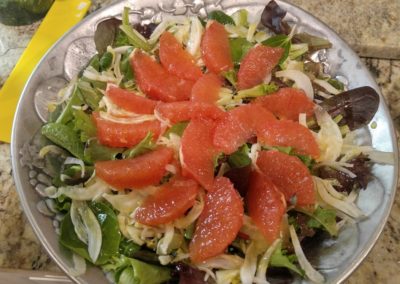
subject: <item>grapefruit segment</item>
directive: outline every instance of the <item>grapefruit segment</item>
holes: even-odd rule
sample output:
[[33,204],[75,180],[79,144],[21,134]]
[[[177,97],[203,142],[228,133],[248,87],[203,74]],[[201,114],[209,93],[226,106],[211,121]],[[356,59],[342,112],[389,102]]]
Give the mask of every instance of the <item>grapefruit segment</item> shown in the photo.
[[233,68],[233,64],[229,42],[228,34],[223,25],[215,21],[213,21],[207,28],[203,35],[201,46],[202,58],[208,70],[216,74],[219,74],[224,71],[227,71]]
[[268,244],[272,244],[279,236],[281,230],[282,218],[286,211],[286,206],[285,197],[271,181],[262,173],[255,171],[253,171],[250,176],[250,181],[246,197],[246,204],[249,216],[251,217],[253,221],[263,234]]
[[190,98],[191,90],[193,86],[193,81],[186,80],[170,74],[158,63],[146,54],[140,51],[136,51],[131,59],[131,65],[134,71],[137,84],[146,95],[153,99],[168,102],[187,100]]
[[157,105],[156,110],[164,119],[168,119],[171,123],[175,123],[189,120],[195,118],[199,118],[199,117],[212,119],[215,120],[221,118],[225,115],[225,112],[223,111],[215,105],[204,103],[197,102],[183,101],[184,102],[161,103]]
[[145,121],[140,123],[130,124],[119,123],[111,121],[105,119],[100,117],[99,113],[95,112],[94,111],[93,116],[97,129],[97,137],[100,143],[107,146],[114,147],[130,147],[134,146],[140,142],[144,138],[145,138],[148,132],[152,132],[155,139],[160,135],[161,129],[160,122],[156,120],[150,121]]
[[125,110],[139,114],[153,114],[157,101],[152,100],[136,94],[134,92],[119,88],[117,85],[108,84],[106,91],[106,96],[110,99],[112,103]]
[[135,219],[139,222],[146,225],[153,226],[169,223],[183,216],[187,210],[193,206],[200,187],[195,181],[190,179],[186,180],[182,179],[177,179],[162,186],[152,195],[149,196],[144,202],[135,212]]
[[100,161],[95,163],[95,167],[96,175],[107,183],[119,190],[122,190],[126,188],[137,189],[152,185],[157,185],[160,181],[166,172],[165,166],[172,161],[174,152],[171,148],[162,147],[158,149],[132,159],[120,160]]
[[197,222],[195,232],[192,240],[189,246],[190,257],[193,262],[198,263],[222,253],[227,247],[236,237],[243,223],[243,204],[239,194],[234,188],[228,178],[220,177],[215,180],[213,186],[213,190],[207,193],[205,199],[205,206]]
[[260,151],[257,161],[257,165],[262,173],[266,175],[269,180],[271,180],[284,195],[287,202],[295,203],[298,206],[314,205],[316,198],[312,177],[307,167],[301,162],[299,158],[277,151]]
[[296,153],[303,155],[309,155],[315,159],[319,157],[320,153],[319,147],[313,135],[309,129],[303,126],[296,122],[288,120],[277,120],[266,124],[262,130],[258,135],[258,141],[262,144],[272,146],[276,146],[293,147]]
[[166,70],[171,74],[183,79],[195,81],[201,77],[202,73],[200,67],[196,65],[193,56],[185,50],[175,37],[169,32],[164,32],[160,38],[160,42],[159,55],[161,63]]
[[282,119],[287,119],[295,121],[298,121],[300,113],[306,113],[307,116],[311,116],[313,114],[314,104],[306,95],[302,90],[294,88],[281,88],[275,93],[258,98],[253,102],[260,105],[273,113],[273,114]]
[[200,102],[214,104],[218,101],[219,97],[219,93],[222,85],[222,81],[219,76],[213,73],[207,73],[202,76],[194,85],[192,89],[191,96],[191,100],[194,102]]
[[283,55],[284,49],[277,47],[271,47],[262,45],[258,45],[250,49],[241,62],[238,74],[237,89],[239,90],[248,89],[253,87],[262,83],[266,77],[270,74],[272,70],[278,63],[282,55]]
[[219,121],[217,127],[216,127],[213,141],[216,147],[226,154],[230,154],[237,150],[242,145],[247,142],[250,138],[257,134],[258,131],[263,128],[263,125],[271,121],[277,120],[270,112],[259,106],[254,104],[246,104],[230,110],[224,118]]
[[215,122],[209,119],[195,118],[190,121],[183,134],[181,140],[181,151],[180,155],[182,167],[182,175],[193,178],[205,188],[211,191],[214,179],[214,158],[218,153],[213,144],[213,137]]

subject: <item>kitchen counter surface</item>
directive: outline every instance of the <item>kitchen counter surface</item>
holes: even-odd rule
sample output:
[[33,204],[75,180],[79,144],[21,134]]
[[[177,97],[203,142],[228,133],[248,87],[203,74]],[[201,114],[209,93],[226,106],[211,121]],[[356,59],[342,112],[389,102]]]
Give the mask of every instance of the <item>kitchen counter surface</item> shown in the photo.
[[[288,0],[291,2],[313,13],[333,28],[354,47],[360,56],[371,56],[381,58],[400,58],[400,29],[395,30],[395,23],[400,26],[400,15],[394,11],[400,11],[400,1],[364,1],[360,0],[346,1]],[[0,144],[0,268],[41,269],[56,271],[59,270],[46,254],[33,233],[21,210],[11,172],[10,149],[9,144]],[[400,276],[398,272],[400,265],[400,194],[397,194],[390,216],[382,234],[371,252],[359,267],[349,278],[346,282],[350,284],[363,283],[400,283]],[[376,79],[388,104],[397,129],[400,130],[400,61],[368,58],[362,59]],[[0,24],[0,86],[3,84],[9,73],[38,26],[38,23],[29,26],[19,27],[7,27]],[[96,0],[92,7],[92,11],[112,1]],[[397,36],[392,36],[392,32],[397,33]]]
[[313,14],[337,32],[360,56],[393,59],[400,59],[400,0],[389,1],[385,0],[340,0],[332,1],[310,0],[286,0],[296,5]]

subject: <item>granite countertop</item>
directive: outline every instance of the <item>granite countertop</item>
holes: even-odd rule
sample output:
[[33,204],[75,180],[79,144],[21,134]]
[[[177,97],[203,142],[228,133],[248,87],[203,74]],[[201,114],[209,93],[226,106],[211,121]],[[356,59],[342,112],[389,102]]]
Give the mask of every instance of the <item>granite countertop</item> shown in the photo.
[[[380,0],[345,0],[337,1],[307,0],[287,0],[309,11],[325,22],[335,30],[356,50],[376,79],[388,104],[397,129],[400,130],[400,59],[400,1]],[[58,271],[57,267],[49,258],[36,238],[21,209],[12,176],[10,156],[10,148],[8,144],[0,144],[0,268],[39,269]],[[390,216],[381,236],[371,252],[359,267],[345,282],[350,284],[363,283],[400,283],[400,273],[398,273],[400,265],[400,194],[397,194]],[[20,27],[7,27],[0,24],[0,86],[2,85],[40,23],[36,23],[32,25]],[[112,2],[112,0],[94,0],[91,11]]]

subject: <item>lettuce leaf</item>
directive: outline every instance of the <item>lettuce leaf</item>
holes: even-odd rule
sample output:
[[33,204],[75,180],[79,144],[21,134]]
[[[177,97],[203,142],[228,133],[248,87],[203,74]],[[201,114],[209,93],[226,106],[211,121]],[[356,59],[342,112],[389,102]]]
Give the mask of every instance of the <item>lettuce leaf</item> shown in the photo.
[[228,164],[229,164],[231,168],[242,168],[247,166],[251,164],[251,160],[248,155],[250,151],[250,149],[247,144],[244,144],[235,152],[228,156]]
[[282,250],[282,243],[280,243],[272,255],[270,261],[270,265],[274,267],[281,267],[286,268],[300,275],[300,276],[304,276],[305,275],[303,270],[293,263],[297,261],[297,257],[293,254],[288,256],[286,250]]
[[94,123],[89,114],[86,113],[82,110],[73,109],[73,115],[75,119],[73,120],[74,124],[74,130],[78,132],[80,134],[80,138],[82,142],[86,142],[88,139],[96,136],[96,127]]
[[155,149],[156,145],[153,140],[153,134],[152,132],[148,132],[148,133],[145,138],[144,138],[135,146],[131,148],[124,151],[122,155],[123,155],[124,160],[125,159],[133,158],[153,150]]
[[323,229],[327,231],[331,236],[337,236],[338,232],[338,230],[336,220],[336,214],[335,210],[331,209],[325,209],[321,207],[318,207],[313,213],[309,215],[311,218],[307,223],[308,227],[319,229]]
[[235,25],[235,23],[233,19],[222,11],[218,10],[214,10],[208,14],[208,19],[217,21],[218,22],[224,25],[227,24]]

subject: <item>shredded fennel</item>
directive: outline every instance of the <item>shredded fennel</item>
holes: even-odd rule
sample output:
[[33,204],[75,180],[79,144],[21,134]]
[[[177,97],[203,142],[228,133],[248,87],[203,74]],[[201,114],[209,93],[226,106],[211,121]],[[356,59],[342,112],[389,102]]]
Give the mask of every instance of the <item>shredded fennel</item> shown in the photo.
[[100,225],[96,217],[89,207],[85,201],[80,201],[72,200],[71,211],[71,219],[74,225],[75,231],[81,240],[88,245],[88,252],[91,259],[94,264],[99,256],[101,248],[102,242],[102,234]]
[[50,187],[45,190],[47,194],[50,198],[56,198],[62,195],[64,195],[74,200],[81,200],[79,201],[88,200],[95,200],[104,194],[110,192],[111,188],[99,178],[94,178],[94,182],[90,185],[85,187],[81,185],[72,186],[68,186],[56,188],[54,187]]
[[316,283],[322,283],[324,282],[324,278],[319,272],[315,270],[306,258],[300,244],[300,242],[295,231],[294,227],[290,224],[289,229],[289,230],[293,245],[298,261],[301,267],[305,272],[306,276],[312,281]]
[[280,239],[276,239],[272,244],[265,252],[261,257],[261,258],[258,264],[256,276],[254,280],[254,283],[259,284],[267,284],[269,283],[266,278],[268,265],[271,257],[273,253],[281,241]]
[[330,182],[314,176],[313,179],[318,193],[322,200],[327,204],[348,215],[351,217],[356,219],[364,216],[363,212],[353,203],[347,202],[340,197],[339,193],[335,190]]
[[158,242],[157,249],[157,254],[167,255],[170,251],[170,249],[169,249],[174,236],[174,232],[175,232],[173,224],[170,223],[165,225],[166,229],[165,228],[165,233],[162,239]]
[[84,258],[74,253],[72,255],[73,268],[69,267],[68,270],[69,274],[72,276],[77,277],[82,275],[86,273],[86,262]]
[[249,245],[245,253],[245,259],[243,264],[240,269],[240,278],[243,284],[252,284],[254,279],[257,267],[257,260],[259,253],[259,251],[254,241]]
[[295,87],[296,87],[303,90],[310,99],[313,100],[314,98],[314,93],[310,78],[304,73],[298,70],[282,70],[284,71],[279,71],[275,73],[275,76],[279,78],[283,77],[291,80],[295,82],[294,88]]
[[327,112],[321,108],[316,108],[315,113],[318,124],[320,127],[320,131],[318,132],[317,139],[318,144],[321,151],[321,155],[318,159],[319,161],[324,162],[331,161],[331,162],[335,161],[340,155],[343,143],[343,139],[339,127],[333,120]]
[[197,200],[196,200],[194,205],[189,211],[186,215],[174,221],[174,226],[179,229],[183,229],[186,228],[197,220],[203,210],[204,206],[204,200],[203,193],[200,193]]

